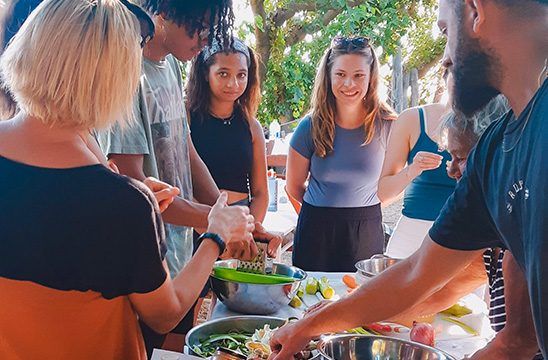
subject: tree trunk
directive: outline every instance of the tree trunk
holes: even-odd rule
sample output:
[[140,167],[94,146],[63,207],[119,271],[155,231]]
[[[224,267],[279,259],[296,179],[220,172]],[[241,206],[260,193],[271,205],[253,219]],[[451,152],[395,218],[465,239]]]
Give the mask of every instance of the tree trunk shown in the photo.
[[409,107],[408,88],[409,90],[410,80],[410,73],[406,71],[405,71],[403,75],[403,109],[407,109]]
[[261,16],[263,20],[263,31],[256,25],[254,26],[254,30],[256,41],[256,52],[259,57],[259,76],[261,87],[266,77],[267,65],[270,57],[271,47],[270,34],[271,30],[268,17],[264,8],[264,0],[250,0],[250,3],[254,16]]
[[419,81],[418,70],[416,69],[412,69],[410,73],[410,77],[411,97],[411,107],[415,107],[419,105]]
[[392,84],[393,92],[392,90],[393,102],[393,106],[396,112],[399,113],[403,110],[404,104],[403,81],[402,51],[401,46],[399,46],[393,58],[393,65],[392,67],[393,71],[392,80]]

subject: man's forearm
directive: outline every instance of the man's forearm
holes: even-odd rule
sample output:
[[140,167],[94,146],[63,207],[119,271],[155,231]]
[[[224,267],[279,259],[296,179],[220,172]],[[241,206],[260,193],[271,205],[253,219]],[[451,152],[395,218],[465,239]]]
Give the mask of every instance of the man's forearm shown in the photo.
[[394,317],[390,321],[408,326],[412,325],[413,321],[419,321],[421,317],[429,317],[448,308],[457,302],[459,299],[468,294],[487,282],[487,278],[482,255],[478,259],[452,279],[439,291],[435,293],[426,300]]
[[[382,274],[382,278],[378,277],[364,284],[350,296],[320,310],[308,318],[308,323],[312,337],[325,333],[341,331],[371,323],[388,319],[417,304],[424,300],[444,284],[437,285],[433,283],[413,281],[418,278],[414,273],[414,262],[409,258],[396,265]],[[399,284],[395,287],[386,284]]]
[[177,197],[170,206],[166,209],[162,215],[162,219],[167,223],[182,226],[202,228],[207,228],[208,224],[207,218],[211,207],[207,205],[200,204]]

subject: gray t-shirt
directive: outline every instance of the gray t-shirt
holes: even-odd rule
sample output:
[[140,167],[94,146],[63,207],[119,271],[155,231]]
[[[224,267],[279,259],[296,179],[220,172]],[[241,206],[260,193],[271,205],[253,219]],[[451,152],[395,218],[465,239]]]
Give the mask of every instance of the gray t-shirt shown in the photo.
[[334,151],[323,159],[314,154],[315,150],[312,138],[311,119],[308,115],[300,123],[291,139],[291,147],[301,155],[310,160],[310,174],[308,186],[304,195],[304,201],[311,205],[320,207],[353,208],[375,205],[380,202],[377,195],[378,183],[385,154],[385,149],[391,121],[384,121],[370,144],[363,145],[365,138],[365,131],[363,127],[355,129],[345,129],[335,125]]
[[[121,129],[117,127],[109,131],[99,133],[97,137],[104,154],[144,154],[144,162],[143,169],[146,176],[154,176],[167,183],[180,188],[182,198],[192,200],[192,186],[188,143],[189,131],[183,99],[183,89],[180,69],[177,61],[169,54],[164,61],[159,62],[143,59],[143,68],[137,95],[134,104],[134,115],[136,120],[131,126]],[[192,228],[165,224],[167,251],[166,257],[171,275],[175,276],[191,258],[193,249],[192,234]]]

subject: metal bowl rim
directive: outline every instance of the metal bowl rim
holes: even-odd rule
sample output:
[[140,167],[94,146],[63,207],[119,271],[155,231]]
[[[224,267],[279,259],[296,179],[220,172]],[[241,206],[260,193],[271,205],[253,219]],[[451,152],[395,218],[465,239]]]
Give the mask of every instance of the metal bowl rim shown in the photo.
[[[357,262],[354,265],[358,272],[365,276],[369,277],[373,277],[378,275],[384,271],[389,267],[394,265],[403,259],[399,259],[387,257],[385,258],[378,258],[364,259]],[[374,273],[366,270],[364,266],[360,266],[368,261],[372,261],[375,260],[389,260],[394,261],[394,264],[393,264],[389,266],[384,270],[378,273]]]
[[227,322],[231,320],[235,321],[246,320],[279,320],[285,323],[286,319],[278,317],[264,315],[241,315],[239,316],[231,316],[210,320],[203,323],[190,329],[188,333],[186,334],[185,339],[185,344],[189,347],[189,340],[192,335],[202,329],[218,323],[222,323]]
[[409,340],[407,340],[386,336],[371,335],[359,334],[336,334],[332,335],[328,335],[322,336],[317,344],[317,348],[321,355],[327,359],[332,360],[334,359],[323,350],[327,342],[334,339],[349,338],[369,338],[394,341],[412,344],[425,349],[442,354],[448,358],[448,360],[456,360],[456,358],[442,350],[420,343]]

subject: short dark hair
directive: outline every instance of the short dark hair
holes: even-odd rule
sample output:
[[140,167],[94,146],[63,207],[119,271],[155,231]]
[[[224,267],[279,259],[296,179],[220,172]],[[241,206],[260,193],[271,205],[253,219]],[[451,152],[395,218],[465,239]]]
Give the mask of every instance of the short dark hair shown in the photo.
[[214,38],[222,44],[229,44],[232,40],[232,30],[234,23],[234,15],[232,7],[232,0],[141,0],[141,5],[152,14],[156,15],[160,14],[168,20],[173,22],[180,26],[185,26],[190,37],[204,29],[204,23],[209,23],[209,41],[210,45]]

